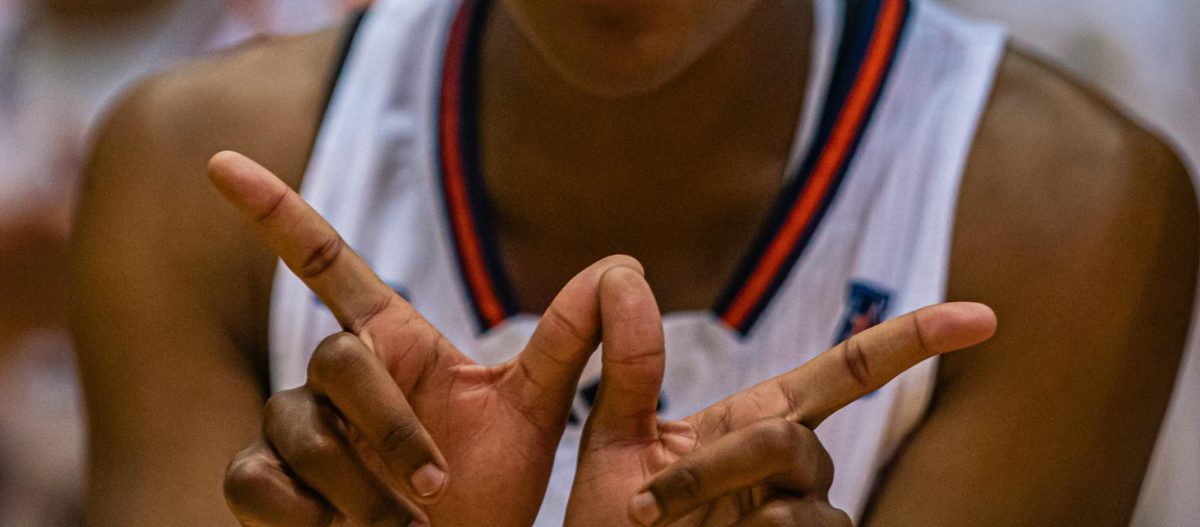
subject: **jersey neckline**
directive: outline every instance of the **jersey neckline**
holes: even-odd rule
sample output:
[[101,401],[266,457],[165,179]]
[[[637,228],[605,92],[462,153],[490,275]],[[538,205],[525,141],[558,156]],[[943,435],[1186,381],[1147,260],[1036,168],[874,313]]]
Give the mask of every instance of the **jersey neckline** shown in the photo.
[[[726,327],[744,337],[750,333],[812,240],[835,199],[882,94],[912,10],[911,0],[844,0],[840,41],[814,138],[797,171],[786,181],[754,243],[710,310]],[[520,313],[501,258],[492,222],[492,211],[483,177],[478,132],[478,102],[477,93],[481,36],[490,0],[462,0],[451,22],[442,64],[437,123],[438,163],[440,183],[459,272],[481,334]]]

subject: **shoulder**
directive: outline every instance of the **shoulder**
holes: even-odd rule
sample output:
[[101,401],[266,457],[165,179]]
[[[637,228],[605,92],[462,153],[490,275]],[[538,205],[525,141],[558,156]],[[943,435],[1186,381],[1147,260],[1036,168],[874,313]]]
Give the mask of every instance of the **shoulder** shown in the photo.
[[147,79],[127,93],[103,126],[89,165],[77,213],[72,258],[73,328],[94,448],[90,470],[89,523],[119,525],[162,524],[167,516],[209,526],[228,521],[221,494],[219,467],[256,435],[266,383],[267,317],[274,258],[233,209],[208,183],[205,167],[210,156],[227,148],[253,155],[295,185],[300,179],[315,132],[335,53],[336,31],[309,36],[263,40]]
[[[221,150],[237,150],[258,160],[294,186],[300,182],[320,120],[337,53],[340,32],[336,29],[304,36],[267,38],[152,76],[134,87],[117,103],[100,131],[87,171],[78,214],[75,266],[82,308],[100,312],[111,311],[110,304],[136,306],[149,312],[186,301],[231,327],[248,328],[246,320],[264,321],[274,259],[207,181],[207,159]],[[233,283],[250,287],[213,287],[219,283]],[[257,325],[245,332],[264,333]]]
[[[995,308],[1000,326],[995,339],[969,352],[944,357],[939,373],[939,402],[933,412],[974,430],[963,436],[1025,438],[1027,451],[1007,458],[1014,476],[1023,469],[1030,488],[1043,483],[1046,499],[1081,488],[1098,474],[1094,463],[1076,461],[1104,459],[1103,477],[1113,482],[1108,489],[1076,507],[1060,508],[1057,513],[1090,520],[1070,523],[1103,524],[1102,517],[1127,518],[1166,407],[1187,340],[1200,257],[1196,192],[1181,160],[1162,139],[1142,128],[1096,94],[1029,56],[1011,52],[1002,64],[991,101],[983,117],[962,186],[952,250],[948,298],[980,301]],[[1122,422],[1120,439],[1107,435],[1111,422]],[[996,441],[996,463],[1005,464],[1002,441]]]
[[1094,220],[1129,213],[1133,209],[1162,211],[1166,206],[1192,210],[1176,220],[1194,222],[1194,191],[1186,169],[1174,150],[1160,138],[1131,120],[1104,98],[1037,59],[1020,52],[1009,52],[1000,67],[992,96],[978,131],[965,179],[964,199],[968,205],[979,205],[975,197],[991,196],[982,202],[1005,201],[1023,209],[1047,211],[1043,214],[1021,215],[1021,219],[1034,223],[1052,223],[1066,227],[1062,222]]
[[305,155],[315,134],[331,84],[340,36],[340,30],[333,29],[307,35],[283,37],[263,37],[228,51],[184,64],[177,68],[148,78],[129,91],[115,108],[101,135],[97,155],[128,152],[129,143],[139,140],[152,142],[159,153],[183,156],[189,164],[197,158],[203,159],[223,149],[238,148],[248,155],[282,161],[289,168]]
[[[1179,282],[1162,286],[1177,287],[1192,284],[1198,227],[1196,196],[1190,177],[1179,157],[1164,141],[1123,115],[1103,98],[1041,62],[1019,52],[1010,52],[1002,63],[991,100],[980,125],[963,182],[956,226],[954,259],[958,269],[951,288],[968,297],[1001,285],[983,279],[1027,272],[1031,278],[1056,273],[1090,273],[1096,285],[1104,284],[1114,291],[1137,280],[1150,281],[1180,278]],[[1149,272],[1153,264],[1170,265],[1175,271],[1165,276]],[[1100,265],[1111,271],[1122,269],[1132,274],[1111,277],[1092,267]],[[980,254],[1002,258],[995,262],[980,261]]]
[[947,299],[979,301],[994,308],[999,324],[995,337],[982,345],[941,357],[935,394],[925,421],[894,463],[873,504],[872,525],[1000,525],[1004,524],[1127,525],[1170,395],[1188,331],[1198,263],[1196,198],[1186,171],[1172,149],[1091,92],[1021,53],[1009,53],[1000,69],[993,96],[981,122],[962,185],[951,252]]

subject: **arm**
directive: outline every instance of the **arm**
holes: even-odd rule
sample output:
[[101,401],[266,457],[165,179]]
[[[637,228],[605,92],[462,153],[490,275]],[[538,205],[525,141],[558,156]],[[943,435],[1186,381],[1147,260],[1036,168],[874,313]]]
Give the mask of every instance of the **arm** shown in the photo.
[[151,118],[144,94],[137,94],[120,109],[102,138],[89,173],[79,215],[73,267],[77,292],[74,325],[88,413],[90,460],[87,521],[93,525],[223,525],[232,523],[220,494],[224,464],[244,444],[254,439],[263,400],[261,368],[246,351],[250,338],[227,320],[250,314],[247,303],[236,295],[245,288],[221,259],[235,254],[223,240],[200,240],[220,225],[203,202],[211,199],[209,191],[185,178],[165,178],[160,175],[199,172],[196,181],[203,183],[203,160],[191,171],[145,123]]
[[975,349],[943,358],[929,418],[899,455],[875,497],[866,525],[1127,525],[1184,349],[1195,283],[1197,256],[1197,217],[1194,193],[1184,169],[1168,148],[1037,63],[1011,56],[1002,70],[995,97],[984,120],[962,191],[953,251],[949,298],[968,298],[993,306],[1002,326],[994,339]]
[[90,461],[87,520],[88,525],[232,525],[221,491],[225,467],[236,452],[258,436],[266,384],[265,366],[267,305],[275,260],[206,181],[207,158],[221,149],[235,147],[256,155],[294,185],[299,182],[317,120],[338,31],[321,35],[282,40],[226,55],[148,81],[126,97],[100,136],[83,193],[73,258],[76,294],[74,321],[90,427]]

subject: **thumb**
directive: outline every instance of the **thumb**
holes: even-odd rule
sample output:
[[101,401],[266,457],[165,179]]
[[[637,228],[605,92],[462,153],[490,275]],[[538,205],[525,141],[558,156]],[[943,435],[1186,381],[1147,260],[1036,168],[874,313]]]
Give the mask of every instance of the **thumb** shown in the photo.
[[525,348],[512,362],[500,384],[501,389],[508,391],[530,416],[547,429],[565,426],[573,398],[583,370],[599,342],[601,318],[598,299],[602,277],[611,269],[620,268],[639,276],[642,271],[640,263],[632,257],[617,255],[602,259],[575,276],[558,294],[547,309]]
[[657,437],[657,407],[665,366],[665,344],[661,316],[653,293],[642,275],[624,267],[607,270],[600,280],[599,293],[602,327],[602,372],[596,402],[587,422],[585,434],[589,441],[637,440]]

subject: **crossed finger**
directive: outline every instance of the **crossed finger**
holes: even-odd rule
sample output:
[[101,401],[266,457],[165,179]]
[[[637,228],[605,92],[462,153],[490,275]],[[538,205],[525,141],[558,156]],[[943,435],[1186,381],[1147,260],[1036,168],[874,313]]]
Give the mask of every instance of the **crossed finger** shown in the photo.
[[975,345],[990,338],[996,327],[995,315],[986,305],[967,302],[956,302],[930,306],[884,322],[856,335],[791,371],[748,388],[690,417],[688,421],[729,423],[723,433],[738,429],[765,418],[781,417],[815,430],[829,416],[862,397],[879,389],[896,377],[926,359]]
[[654,476],[629,504],[629,516],[643,525],[658,525],[678,518],[721,497],[758,485],[784,490],[809,501],[784,500],[746,518],[747,525],[759,525],[800,509],[812,509],[826,521],[837,521],[837,515],[805,504],[815,499],[821,503],[832,479],[832,463],[812,431],[831,415],[861,397],[876,390],[923,360],[985,341],[995,332],[995,317],[989,307],[973,303],[949,303],[928,307],[883,323],[857,335],[790,372],[751,387],[687,419],[693,423],[727,423],[726,428],[713,431],[717,438]]

